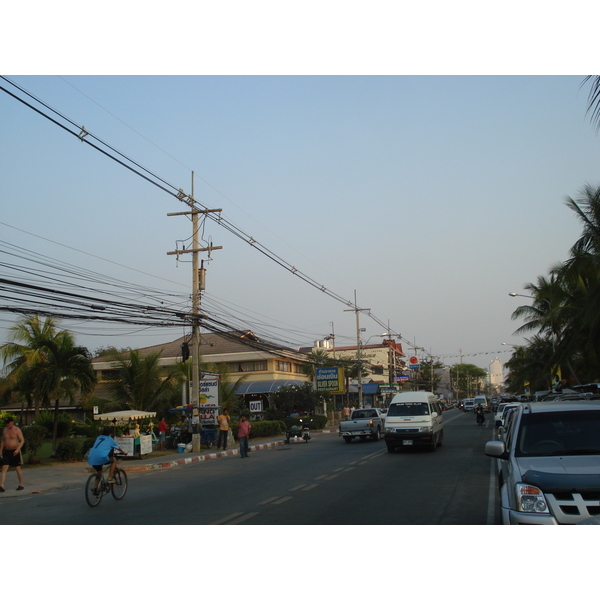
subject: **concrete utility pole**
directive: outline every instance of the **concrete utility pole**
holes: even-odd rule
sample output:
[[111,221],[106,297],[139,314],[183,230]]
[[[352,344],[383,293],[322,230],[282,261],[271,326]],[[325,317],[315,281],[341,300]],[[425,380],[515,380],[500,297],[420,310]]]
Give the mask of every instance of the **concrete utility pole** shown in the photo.
[[[200,382],[200,322],[201,318],[200,309],[201,292],[204,288],[204,269],[199,268],[198,252],[209,252],[213,250],[222,249],[222,246],[211,246],[204,248],[199,248],[199,219],[198,215],[221,211],[222,209],[197,210],[194,198],[194,181],[192,172],[192,194],[186,197],[181,189],[179,199],[187,204],[191,208],[191,212],[168,213],[168,216],[192,216],[193,240],[191,249],[178,250],[166,253],[169,255],[192,254],[192,311],[191,315],[192,327],[192,404],[194,408],[198,409]],[[194,437],[194,451],[200,451],[199,435]]]
[[361,311],[370,311],[370,308],[357,308],[356,291],[354,291],[355,301],[355,308],[346,310],[343,312],[355,312],[356,317],[357,339],[357,354],[358,372],[357,376],[358,386],[358,397],[359,407],[363,407],[363,398],[362,375],[361,349],[360,332],[361,332],[359,320],[359,315]]

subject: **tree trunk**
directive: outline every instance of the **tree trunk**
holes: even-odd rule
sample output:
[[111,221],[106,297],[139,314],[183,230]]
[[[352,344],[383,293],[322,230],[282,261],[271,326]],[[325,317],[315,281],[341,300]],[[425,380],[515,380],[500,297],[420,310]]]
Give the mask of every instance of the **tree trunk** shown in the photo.
[[57,442],[58,418],[59,414],[59,397],[57,397],[55,403],[54,417],[53,424],[52,448],[53,449],[52,454],[54,456],[56,452]]

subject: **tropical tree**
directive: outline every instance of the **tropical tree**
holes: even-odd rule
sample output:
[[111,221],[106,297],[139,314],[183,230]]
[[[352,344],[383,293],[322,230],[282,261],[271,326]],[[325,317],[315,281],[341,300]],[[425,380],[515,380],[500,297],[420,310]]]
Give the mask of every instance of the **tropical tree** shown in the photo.
[[443,369],[444,365],[441,361],[435,359],[435,357],[431,357],[420,361],[419,369],[416,370],[415,376],[412,382],[415,385],[416,389],[427,389],[432,391],[436,389],[441,379],[440,370]]
[[600,130],[600,76],[588,76],[582,81],[582,86],[589,81],[591,83],[591,87],[588,98],[588,103],[587,114],[590,114],[592,123],[596,123],[596,128]]
[[48,316],[43,322],[38,315],[32,315],[23,318],[16,324],[9,329],[9,342],[0,347],[0,356],[4,361],[9,372],[6,382],[7,387],[12,391],[18,391],[24,396],[29,407],[33,404],[35,416],[38,414],[40,407],[47,403],[48,399],[43,397],[38,393],[34,393],[35,383],[32,368],[46,360],[48,343],[60,337],[65,332],[57,332],[56,321]]
[[108,388],[114,400],[119,404],[120,408],[126,410],[165,411],[169,408],[178,384],[182,381],[182,376],[172,369],[163,369],[160,363],[161,352],[151,353],[142,357],[140,351],[130,349],[128,353],[124,354],[113,349],[109,354],[109,358],[115,363],[116,369],[115,377],[108,382]]
[[85,396],[93,394],[96,384],[96,375],[91,362],[92,356],[86,347],[76,345],[70,332],[65,330],[54,339],[47,342],[45,360],[34,365],[31,370],[35,384],[35,389],[54,402],[53,443],[53,451],[56,451],[58,425],[60,404],[62,400],[67,399],[72,403],[77,391]]
[[322,402],[322,394],[314,390],[310,382],[305,382],[301,384],[288,386],[282,386],[274,395],[274,400],[276,409],[286,416],[295,413],[313,413],[320,402]]
[[460,396],[474,395],[480,389],[480,383],[487,376],[487,372],[483,369],[473,364],[467,363],[455,363],[450,370],[451,378],[454,391]]
[[[526,349],[535,357],[539,372],[530,380],[543,382],[551,371],[558,367],[574,384],[584,380],[596,380],[600,369],[600,187],[594,188],[588,185],[582,191],[578,199],[568,198],[566,204],[577,215],[583,226],[582,234],[570,250],[568,259],[552,268],[549,277],[538,277],[537,284],[529,284],[524,288],[529,291],[533,299],[532,304],[518,307],[513,314],[513,319],[524,318],[526,322],[514,333],[536,332],[534,347]],[[539,360],[541,339],[547,347],[543,364]]]

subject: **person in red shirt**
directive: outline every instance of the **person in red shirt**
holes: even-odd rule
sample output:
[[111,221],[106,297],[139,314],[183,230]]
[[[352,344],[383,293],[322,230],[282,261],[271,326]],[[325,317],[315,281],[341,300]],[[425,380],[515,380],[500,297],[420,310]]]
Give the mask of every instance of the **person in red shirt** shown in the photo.
[[164,452],[164,447],[165,445],[167,428],[168,428],[164,418],[164,416],[159,423],[158,427],[159,431],[159,449]]
[[238,437],[240,444],[240,453],[242,458],[248,457],[248,445],[249,433],[251,429],[251,425],[249,421],[247,421],[245,415],[242,415],[239,422],[238,427]]

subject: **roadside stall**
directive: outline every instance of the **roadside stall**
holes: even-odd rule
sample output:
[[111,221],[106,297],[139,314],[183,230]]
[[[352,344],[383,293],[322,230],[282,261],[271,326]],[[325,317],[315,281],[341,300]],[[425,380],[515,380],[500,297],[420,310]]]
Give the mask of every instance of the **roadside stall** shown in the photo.
[[203,408],[201,412],[190,404],[169,409],[169,413],[180,414],[184,423],[171,427],[171,435],[173,448],[179,452],[187,451],[186,446],[191,445],[194,434],[200,434],[200,444],[210,449],[216,441],[216,411],[218,411],[218,407],[207,409]]
[[[140,431],[140,424],[143,419],[148,419],[156,417],[156,413],[141,411],[127,410],[94,415],[94,420],[104,421],[113,425],[115,436],[115,441],[128,455],[124,458],[131,457],[144,458],[153,451],[153,441],[154,435],[150,426],[150,433],[144,433]],[[129,433],[118,437],[116,435],[116,430],[117,426],[126,426],[129,425]]]

